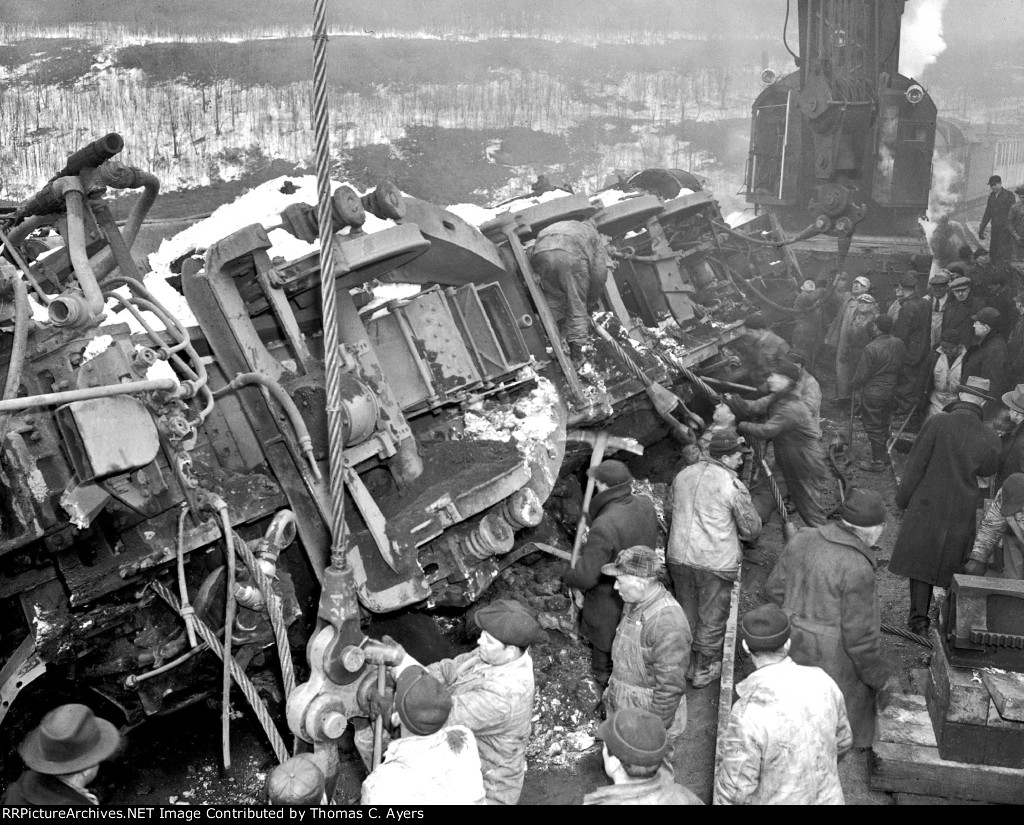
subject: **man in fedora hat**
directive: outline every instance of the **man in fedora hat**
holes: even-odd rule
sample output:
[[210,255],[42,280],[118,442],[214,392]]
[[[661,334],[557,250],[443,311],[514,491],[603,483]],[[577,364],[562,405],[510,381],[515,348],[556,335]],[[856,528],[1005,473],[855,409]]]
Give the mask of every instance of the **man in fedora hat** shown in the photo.
[[610,715],[599,727],[597,735],[603,742],[602,755],[605,772],[614,784],[586,794],[583,805],[702,805],[701,800],[690,790],[676,783],[661,769],[668,746],[666,731],[659,717],[649,712],[627,708]]
[[118,749],[122,737],[113,724],[96,716],[89,707],[79,704],[67,704],[50,711],[21,744],[18,751],[28,769],[9,787],[2,800],[2,806],[98,805],[97,797],[88,790],[88,786],[97,776],[100,763],[110,758]]
[[984,307],[973,315],[974,345],[969,345],[964,360],[962,375],[965,384],[970,377],[986,379],[989,383],[989,391],[998,397],[1007,389],[1005,385],[1007,352],[1006,339],[996,330],[1000,320],[998,311],[990,307]]
[[[449,727],[459,725],[469,728],[476,737],[482,770],[487,805],[515,805],[519,801],[526,770],[526,750],[530,734],[535,684],[532,658],[529,652],[530,645],[548,640],[532,613],[520,601],[500,599],[478,608],[471,620],[481,631],[476,650],[432,664],[425,670],[440,681],[451,695],[452,707],[445,724]],[[400,659],[391,669],[392,675],[398,680],[406,668],[422,665],[402,650]]]
[[963,571],[966,575],[987,576],[1009,579],[1024,579],[1024,473],[1016,472],[1007,477],[989,505],[979,526],[972,550]]
[[1014,195],[1003,187],[1000,175],[992,175],[989,179],[990,193],[979,228],[978,236],[979,240],[984,239],[986,227],[992,222],[992,236],[990,246],[991,257],[996,264],[1010,259],[1013,241],[1010,231],[1008,219],[1010,210],[1016,201]]
[[575,566],[567,569],[562,576],[564,584],[582,591],[581,632],[591,645],[591,665],[594,678],[603,690],[612,673],[611,647],[622,611],[622,601],[614,589],[614,579],[601,573],[603,566],[613,561],[621,550],[637,544],[655,545],[658,537],[658,522],[654,504],[650,498],[632,494],[632,474],[622,461],[606,460],[588,470],[588,475],[594,478],[596,491],[589,508],[590,529]]
[[363,781],[361,795],[361,805],[468,805],[485,803],[481,763],[474,733],[464,725],[446,726],[453,707],[452,698],[442,683],[419,665],[404,667],[397,677],[391,723],[400,727],[402,736],[391,740],[382,763]]
[[680,605],[658,579],[662,565],[655,551],[650,546],[633,546],[620,552],[614,563],[605,565],[601,572],[616,578],[615,586],[626,605],[612,647],[613,672],[603,699],[608,714],[629,708],[649,711],[658,717],[667,733],[669,746],[666,758],[670,763],[674,742],[684,731],[686,724],[686,673],[690,656],[692,636],[688,622]]
[[670,523],[666,559],[675,595],[682,606],[694,636],[688,676],[694,688],[703,689],[721,676],[722,654],[733,582],[738,578],[742,556],[740,541],[752,541],[760,535],[762,524],[749,493],[737,474],[749,449],[734,429],[725,429],[714,432],[708,447],[709,456],[677,473],[666,501],[666,518]]
[[998,469],[1000,444],[997,435],[983,422],[981,405],[958,399],[943,412],[928,418],[914,442],[896,496],[896,506],[905,511],[889,565],[890,572],[908,578],[910,591],[909,628],[916,633],[926,633],[930,623],[928,614],[933,586],[948,588],[954,573],[959,572],[966,560],[975,536],[976,512],[982,501],[978,478],[993,475]]
[[1024,384],[1018,384],[1013,390],[1004,393],[1001,400],[1007,408],[1007,414],[1013,429],[1003,437],[1001,446],[999,468],[994,483],[995,488],[999,489],[1011,474],[1024,472]]
[[1008,229],[1013,242],[1012,261],[1024,261],[1024,186],[1017,186],[1014,191],[1016,202],[1010,207],[1007,220]]
[[784,611],[774,604],[765,604],[744,614],[740,628],[743,650],[751,657],[756,671],[736,686],[737,700],[732,707],[719,758],[721,767],[715,778],[714,804],[741,805],[813,805],[844,804],[844,798],[838,775],[838,763],[852,746],[852,735],[843,696],[835,682],[821,668],[798,665],[789,657],[791,625]]
[[791,657],[796,664],[820,667],[835,681],[844,696],[855,747],[869,747],[873,743],[876,705],[884,706],[900,687],[881,654],[880,617],[876,578],[877,561],[873,549],[883,531],[887,514],[880,494],[855,487],[848,492],[838,521],[798,532],[784,548],[765,586],[769,600],[782,607],[792,623]]

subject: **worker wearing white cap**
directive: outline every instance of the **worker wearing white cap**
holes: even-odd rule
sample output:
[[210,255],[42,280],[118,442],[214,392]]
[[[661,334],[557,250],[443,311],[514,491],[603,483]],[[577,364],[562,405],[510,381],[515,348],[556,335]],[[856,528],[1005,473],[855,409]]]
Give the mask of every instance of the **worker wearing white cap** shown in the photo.
[[840,405],[848,404],[852,393],[850,384],[864,349],[871,338],[869,330],[872,319],[881,311],[878,304],[868,291],[871,287],[871,282],[865,275],[854,277],[851,294],[846,298],[830,328],[825,343],[836,348],[836,403]]

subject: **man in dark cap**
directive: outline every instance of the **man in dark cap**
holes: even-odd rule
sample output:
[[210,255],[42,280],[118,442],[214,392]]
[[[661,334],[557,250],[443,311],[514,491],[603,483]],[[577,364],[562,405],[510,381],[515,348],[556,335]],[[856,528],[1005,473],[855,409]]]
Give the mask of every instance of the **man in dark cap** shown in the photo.
[[955,330],[948,330],[942,333],[940,344],[935,349],[926,364],[926,370],[929,376],[929,382],[927,386],[928,404],[925,417],[929,417],[943,411],[945,407],[957,400],[962,378],[963,359],[966,351],[959,333]]
[[1008,476],[988,507],[978,528],[973,547],[963,571],[966,575],[985,576],[1017,580],[1024,579],[1024,473],[1017,472]]
[[[473,616],[473,621],[481,630],[476,650],[432,664],[426,670],[440,681],[452,696],[452,708],[446,723],[447,727],[462,725],[473,731],[477,740],[487,804],[512,805],[518,803],[526,770],[526,749],[530,734],[535,683],[532,659],[528,649],[531,644],[544,642],[548,639],[531,612],[518,601],[499,599],[479,608]],[[391,669],[396,681],[406,667],[421,666],[417,661],[403,651],[400,661]]]
[[269,804],[274,805],[303,806],[327,804],[325,775],[313,754],[300,753],[287,759],[275,767],[268,773],[265,788]]
[[836,767],[853,743],[843,695],[831,677],[818,667],[796,665],[789,656],[791,627],[787,614],[774,604],[765,604],[745,614],[740,626],[743,650],[752,658],[756,671],[736,686],[737,700],[733,706],[719,756],[720,768],[716,773],[714,803],[720,805],[841,805],[845,802]]
[[589,507],[589,533],[575,566],[566,570],[562,576],[564,584],[582,591],[581,633],[590,643],[593,676],[602,689],[606,687],[612,671],[611,647],[622,612],[622,600],[615,591],[613,578],[602,574],[601,567],[612,562],[622,549],[639,544],[653,546],[658,540],[657,514],[651,498],[632,494],[632,476],[625,464],[616,460],[607,460],[587,471],[594,478],[596,493]]
[[[795,388],[801,372],[789,359],[781,359],[773,363],[768,380],[769,396],[750,401],[728,394],[724,399],[741,419],[764,417],[763,424],[744,419],[737,426],[738,432],[749,437],[772,442],[776,465],[782,474],[784,483],[799,514],[808,526],[825,524],[825,514],[820,500],[821,491],[831,483],[831,476],[826,466],[818,421],[814,420],[806,404],[796,395]],[[775,497],[765,478],[750,493],[762,523],[766,523],[776,508]]]
[[58,707],[46,714],[40,724],[23,741],[18,750],[27,768],[7,790],[0,804],[4,806],[95,806],[99,804],[96,796],[87,787],[97,776],[100,764],[114,755],[120,745],[121,737],[114,725],[96,716],[90,708],[81,704],[66,704]]
[[382,762],[362,783],[361,805],[433,805],[486,804],[481,764],[475,735],[465,724],[446,725],[453,707],[452,699],[444,685],[419,665],[398,664],[391,724],[400,725],[402,737],[391,740]]
[[606,565],[601,572],[616,578],[616,588],[626,605],[612,647],[613,671],[604,700],[608,714],[630,708],[652,712],[660,719],[668,737],[667,759],[670,765],[675,740],[682,735],[686,725],[686,672],[690,656],[692,636],[686,617],[680,605],[659,581],[661,563],[653,548],[646,546],[635,546],[623,550],[612,564]]
[[602,295],[609,271],[614,267],[606,249],[606,239],[601,236],[591,220],[583,221],[560,221],[542,229],[530,253],[530,262],[537,275],[552,312],[561,329],[573,360],[579,362],[583,357],[583,347],[589,340],[589,306],[596,303]]
[[668,747],[666,732],[660,718],[649,712],[628,708],[610,715],[598,730],[597,735],[603,742],[602,756],[605,772],[614,784],[585,795],[583,805],[702,805],[701,800],[690,790],[672,781],[665,771],[660,770]]
[[903,341],[891,334],[894,320],[888,315],[877,315],[873,321],[875,336],[865,349],[851,383],[851,389],[861,391],[861,420],[871,448],[871,462],[859,462],[860,469],[872,472],[883,472],[889,465],[887,444],[890,434],[890,422],[896,399],[897,382],[906,356],[906,347]]
[[1010,260],[1013,240],[1009,228],[1009,212],[1015,201],[1014,195],[1002,187],[1001,176],[993,175],[989,178],[990,194],[979,228],[978,236],[979,240],[984,239],[986,227],[992,222],[992,236],[990,246],[991,256],[994,262],[999,263]]
[[694,688],[703,689],[721,676],[723,646],[733,583],[738,578],[742,555],[740,540],[753,541],[760,535],[762,525],[749,493],[737,474],[749,449],[735,430],[726,429],[714,432],[708,447],[709,456],[677,473],[666,501],[666,517],[670,522],[666,559],[676,597],[682,606],[694,635],[688,676]]
[[759,386],[766,380],[770,363],[789,352],[789,344],[769,328],[767,320],[763,313],[755,312],[743,321],[744,336],[737,341],[740,364],[739,368],[730,373],[727,380]]
[[952,279],[951,273],[947,269],[942,269],[929,277],[929,295],[927,299],[931,310],[931,343],[933,347],[938,345],[943,331],[950,329],[954,325],[946,323],[947,316],[954,312],[956,302],[949,293],[949,285]]
[[928,378],[925,368],[931,348],[931,311],[928,300],[918,294],[919,276],[912,270],[904,274],[896,290],[897,298],[893,303],[897,308],[895,313],[889,312],[894,321],[892,334],[903,342],[906,348],[903,366],[898,379],[896,397],[896,414],[905,415],[918,408],[922,403]]
[[982,500],[977,478],[993,475],[998,469],[999,443],[997,436],[982,420],[982,408],[975,403],[959,400],[943,412],[928,418],[913,445],[896,496],[896,506],[905,511],[890,561],[889,572],[909,578],[910,593],[909,628],[922,635],[929,627],[928,611],[934,585],[946,588],[965,562],[975,535],[976,512]]
[[1011,257],[1012,261],[1024,261],[1024,186],[1017,186],[1014,191],[1016,200],[1009,210],[1007,220],[1008,231],[1013,242],[1013,251]]
[[880,614],[875,573],[878,564],[872,549],[883,531],[887,514],[880,494],[855,487],[848,492],[838,521],[797,533],[784,548],[765,586],[769,599],[784,609],[792,624],[791,656],[797,664],[820,667],[834,680],[843,693],[855,747],[870,747],[873,742],[876,702],[883,707],[900,687],[881,655]]
[[990,307],[984,307],[973,315],[974,344],[968,346],[963,365],[962,376],[965,385],[971,377],[987,379],[989,392],[998,397],[1006,390],[1006,371],[1007,347],[1005,339],[996,329],[999,322],[999,312]]
[[981,299],[973,294],[973,283],[971,278],[964,276],[957,276],[950,281],[950,288],[953,298],[949,303],[943,322],[943,330],[956,329],[964,340],[969,343],[974,341],[973,319],[975,314],[986,305]]

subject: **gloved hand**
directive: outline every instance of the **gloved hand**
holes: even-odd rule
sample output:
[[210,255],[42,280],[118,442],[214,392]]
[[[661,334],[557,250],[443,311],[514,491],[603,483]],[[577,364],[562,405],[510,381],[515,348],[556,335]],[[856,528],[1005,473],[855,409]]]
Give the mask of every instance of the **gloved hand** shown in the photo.
[[963,571],[964,575],[979,576],[984,576],[988,565],[985,562],[970,558],[964,566]]
[[983,240],[985,237],[985,230],[983,229],[979,229],[978,236],[978,240]]
[[888,707],[896,696],[901,695],[903,692],[898,679],[895,675],[891,675],[886,681],[881,688],[876,691],[876,705],[878,710],[881,711]]
[[385,644],[391,646],[395,652],[395,660],[392,665],[392,666],[400,664],[407,654],[403,646],[396,642],[392,637],[386,635],[380,640]]

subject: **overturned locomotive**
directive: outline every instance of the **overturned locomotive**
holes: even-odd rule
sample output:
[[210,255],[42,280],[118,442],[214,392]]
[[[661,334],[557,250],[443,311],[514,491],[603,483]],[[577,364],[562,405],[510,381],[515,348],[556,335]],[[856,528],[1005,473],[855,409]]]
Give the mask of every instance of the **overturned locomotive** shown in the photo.
[[[284,676],[289,725],[300,738],[326,746],[338,738],[350,717],[367,715],[366,688],[386,651],[369,643],[359,628],[365,616],[413,607],[464,606],[478,599],[501,570],[536,547],[517,544],[515,534],[542,521],[545,502],[590,429],[612,427],[651,443],[667,433],[644,388],[674,382],[683,409],[694,395],[684,371],[712,361],[738,336],[752,296],[782,295],[795,286],[761,219],[737,231],[725,225],[714,199],[668,170],[645,173],[601,201],[567,193],[517,204],[474,225],[450,211],[383,186],[362,196],[336,183],[333,198],[335,271],[320,273],[314,212],[293,182],[266,184],[247,198],[297,190],[300,198],[270,218],[209,238],[222,224],[198,225],[169,279],[144,276],[131,250],[160,186],[155,176],[114,161],[122,140],[112,134],[76,153],[44,189],[3,217],[2,308],[0,421],[0,606],[4,613],[0,721],[20,693],[48,669],[104,695],[130,722],[179,707],[207,691],[208,648],[229,662],[231,676],[245,689],[245,668],[260,651],[276,643]],[[608,282],[592,356],[581,369],[569,360],[526,250],[541,228],[566,219],[590,219],[614,244],[620,264]],[[341,346],[346,558],[333,560],[321,295],[324,287],[336,291]],[[108,189],[144,189],[123,228],[115,222],[105,196]],[[295,686],[288,626],[308,637],[309,680]],[[388,284],[403,284],[402,297],[380,298]]]

